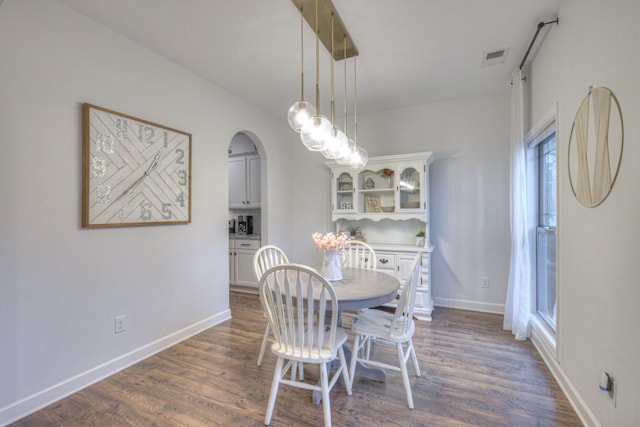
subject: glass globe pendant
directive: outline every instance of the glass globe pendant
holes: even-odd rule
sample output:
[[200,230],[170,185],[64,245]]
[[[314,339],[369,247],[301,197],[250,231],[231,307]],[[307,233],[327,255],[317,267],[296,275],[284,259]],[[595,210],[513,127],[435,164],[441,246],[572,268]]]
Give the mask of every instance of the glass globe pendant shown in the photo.
[[287,117],[289,125],[295,132],[300,132],[303,125],[305,123],[316,114],[316,109],[312,104],[304,100],[304,60],[303,17],[303,8],[301,5],[300,10],[300,18],[301,50],[301,100],[294,103],[289,109]]
[[349,166],[353,169],[361,169],[365,167],[368,161],[368,153],[363,147],[355,145],[351,153],[349,160]]
[[332,12],[331,17],[331,45],[330,68],[331,92],[331,120],[332,126],[331,131],[325,140],[325,148],[322,152],[323,156],[328,159],[335,159],[339,157],[342,147],[347,146],[347,138],[345,134],[335,126],[335,108],[334,85],[334,67],[335,59],[334,50],[335,46],[334,35],[334,16]]
[[350,165],[351,153],[353,152],[355,145],[354,141],[351,139],[347,139],[347,144],[341,148],[339,152],[339,156],[335,159],[337,163],[343,165],[348,166]]
[[354,58],[354,145],[352,150],[350,154],[348,163],[351,168],[356,169],[360,169],[365,167],[368,161],[368,154],[366,150],[357,144],[357,86],[356,61]]
[[331,122],[324,116],[320,114],[320,110],[319,67],[319,38],[318,15],[318,1],[316,0],[315,28],[316,36],[316,113],[311,119],[304,123],[300,131],[301,141],[310,151],[322,151],[326,148],[325,141],[330,135],[332,128]]
[[300,133],[302,143],[311,151],[323,151],[326,147],[326,138],[331,135],[332,129],[330,121],[323,115],[316,114],[302,126]]
[[316,114],[316,110],[314,106],[310,103],[306,101],[296,101],[291,107],[288,112],[288,116],[287,116],[289,125],[295,132],[300,132],[303,125]]
[[348,140],[345,134],[340,130],[334,127],[330,136],[325,141],[326,148],[322,152],[323,156],[328,159],[335,159],[340,158],[342,154],[344,149],[348,147]]

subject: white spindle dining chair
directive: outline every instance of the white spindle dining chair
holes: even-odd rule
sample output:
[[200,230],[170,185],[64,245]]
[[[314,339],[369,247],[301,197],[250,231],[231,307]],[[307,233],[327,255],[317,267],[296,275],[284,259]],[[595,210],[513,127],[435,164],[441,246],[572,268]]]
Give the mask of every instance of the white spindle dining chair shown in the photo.
[[[263,274],[259,286],[260,298],[275,339],[271,349],[277,358],[264,424],[270,424],[280,384],[321,392],[325,426],[331,426],[331,415],[329,393],[341,375],[348,395],[351,395],[351,382],[345,357],[343,346],[347,340],[347,333],[343,328],[338,326],[338,304],[335,290],[331,284],[312,268],[297,264],[287,264],[273,267]],[[295,368],[295,364],[317,364],[320,368],[320,384],[313,384],[295,379],[295,374],[289,379],[285,378],[288,371]],[[339,359],[339,366],[331,376],[329,370],[332,361]]]
[[357,268],[363,268],[376,270],[377,266],[377,261],[375,251],[370,245],[365,242],[357,240],[350,240],[349,243],[350,243],[349,247],[344,249],[344,253],[346,258],[344,266],[348,267]]
[[[255,253],[253,261],[255,274],[259,283],[264,272],[275,265],[288,264],[289,260],[283,250],[276,246],[272,245],[264,245]],[[267,322],[257,362],[257,366],[261,366],[266,348],[271,336],[271,329],[269,323]]]
[[[377,310],[369,310],[354,317],[351,324],[351,331],[355,336],[350,365],[350,377],[353,385],[356,363],[359,362],[363,364],[401,372],[409,409],[414,407],[407,366],[407,360],[411,357],[417,377],[421,375],[412,339],[415,329],[415,323],[413,319],[413,314],[416,292],[421,275],[421,269],[422,253],[419,252],[412,262],[404,286],[399,295],[396,308],[393,313]],[[369,345],[388,344],[396,347],[398,355],[398,365],[372,360]]]

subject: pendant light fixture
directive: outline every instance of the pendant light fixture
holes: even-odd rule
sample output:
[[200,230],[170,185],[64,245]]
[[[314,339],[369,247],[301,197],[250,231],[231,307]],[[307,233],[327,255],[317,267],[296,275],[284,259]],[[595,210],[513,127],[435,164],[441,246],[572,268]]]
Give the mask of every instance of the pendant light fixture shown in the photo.
[[356,57],[354,57],[354,144],[353,149],[351,153],[349,162],[349,166],[354,169],[360,169],[366,166],[368,159],[368,154],[366,150],[362,147],[357,145],[357,80],[356,63],[357,65]]
[[[303,18],[312,26],[315,19],[316,55],[316,100],[315,107],[304,100],[304,71],[301,72],[301,100],[295,103],[289,110],[288,119],[291,128],[300,133],[301,142],[311,151],[319,151],[324,157],[355,169],[361,169],[367,164],[368,154],[366,150],[357,144],[357,127],[356,68],[354,59],[354,139],[348,139],[347,126],[347,58],[358,56],[358,51],[347,30],[330,0],[315,0],[315,14],[309,4],[314,0],[292,0],[301,15],[301,36],[302,54],[304,49],[303,36]],[[331,121],[322,115],[320,110],[319,67],[319,45],[320,39],[331,55]],[[344,132],[337,127],[335,121],[334,65],[336,60],[344,60]],[[343,54],[335,51],[335,40],[336,27],[338,34],[343,36]]]
[[318,12],[318,0],[315,1],[315,21],[316,43],[316,114],[304,123],[301,129],[300,134],[302,142],[310,151],[323,151],[325,148],[326,138],[330,135],[332,128],[330,121],[324,116],[320,114],[319,66],[319,35]]
[[335,64],[334,53],[335,44],[334,41],[334,14],[332,11],[331,16],[331,49],[330,68],[331,90],[331,100],[330,104],[331,114],[331,121],[332,127],[331,132],[325,141],[325,148],[322,152],[323,156],[328,159],[335,159],[341,156],[343,147],[347,147],[347,137],[341,130],[337,128],[335,121],[335,109],[334,86],[334,62]]
[[338,157],[336,158],[336,162],[342,165],[348,166],[350,163],[350,157],[353,150],[354,145],[354,141],[346,136],[348,135],[347,129],[348,131],[347,98],[347,71],[346,48],[346,40],[343,44],[345,49],[344,62],[344,133],[347,138],[347,143],[341,147]]
[[290,108],[287,116],[289,125],[295,132],[300,132],[303,124],[316,114],[316,110],[313,104],[304,100],[304,57],[303,16],[303,7],[301,2],[300,11],[301,57],[301,96],[300,100],[294,103]]

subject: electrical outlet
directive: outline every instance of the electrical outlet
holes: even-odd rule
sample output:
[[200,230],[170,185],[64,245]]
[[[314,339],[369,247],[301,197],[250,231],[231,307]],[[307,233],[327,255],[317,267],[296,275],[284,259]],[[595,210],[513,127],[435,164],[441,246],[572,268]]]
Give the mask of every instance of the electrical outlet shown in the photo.
[[486,277],[482,277],[481,282],[481,287],[484,288],[489,288],[489,278],[485,276]]
[[114,328],[114,333],[116,334],[121,333],[126,331],[126,322],[125,324],[126,315],[123,315],[115,317]]

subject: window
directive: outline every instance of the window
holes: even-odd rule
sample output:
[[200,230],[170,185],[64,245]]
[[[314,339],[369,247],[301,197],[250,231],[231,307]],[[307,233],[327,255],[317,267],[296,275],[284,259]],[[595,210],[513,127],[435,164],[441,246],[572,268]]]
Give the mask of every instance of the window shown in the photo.
[[556,227],[557,223],[556,170],[556,135],[555,128],[533,143],[532,148],[535,152],[537,199],[536,208],[535,273],[536,312],[552,331],[556,332],[556,315],[557,311],[556,300],[557,293],[556,278]]

